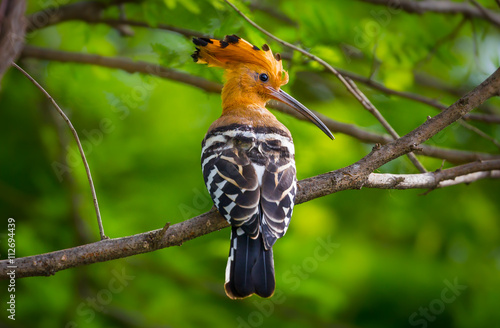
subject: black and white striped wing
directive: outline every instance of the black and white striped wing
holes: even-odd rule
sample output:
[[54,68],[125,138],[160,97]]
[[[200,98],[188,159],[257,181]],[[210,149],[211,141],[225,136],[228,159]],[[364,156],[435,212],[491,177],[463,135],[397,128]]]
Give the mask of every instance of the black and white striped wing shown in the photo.
[[289,225],[293,210],[297,188],[296,171],[294,159],[290,156],[272,157],[267,164],[262,178],[261,195],[261,207],[262,215],[261,222],[264,245],[267,250],[272,246],[276,240],[284,235]]
[[245,151],[241,151],[237,148],[221,147],[222,148],[209,149],[202,154],[202,167],[204,178],[206,185],[214,204],[220,212],[233,227],[241,227],[243,231],[253,238],[257,238],[259,234],[259,210],[260,197],[259,178],[254,166]]

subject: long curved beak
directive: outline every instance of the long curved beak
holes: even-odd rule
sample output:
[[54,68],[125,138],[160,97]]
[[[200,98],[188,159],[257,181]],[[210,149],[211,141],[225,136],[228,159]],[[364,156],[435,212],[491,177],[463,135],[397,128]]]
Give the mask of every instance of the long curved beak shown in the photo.
[[281,89],[277,91],[273,88],[269,86],[267,88],[270,92],[271,97],[276,100],[280,101],[290,106],[303,115],[311,121],[323,131],[327,136],[333,140],[335,139],[333,135],[326,125],[313,113],[307,108],[291,96],[282,90]]

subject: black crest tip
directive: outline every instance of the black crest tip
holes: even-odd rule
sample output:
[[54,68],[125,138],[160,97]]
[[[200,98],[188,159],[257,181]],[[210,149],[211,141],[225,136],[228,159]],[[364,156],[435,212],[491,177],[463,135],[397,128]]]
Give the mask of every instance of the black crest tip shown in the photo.
[[[205,41],[208,39],[202,38],[193,38],[192,41],[196,46],[207,46],[209,42]],[[213,43],[210,41],[209,39],[210,43]]]
[[227,35],[226,34],[225,39],[224,41],[229,42],[227,43],[233,44],[237,43],[240,39],[241,38],[237,36],[233,34],[234,35]]
[[281,55],[278,53],[275,54],[275,59],[278,61],[282,60],[281,59]]
[[200,39],[207,42],[208,43],[213,44],[213,42],[210,38],[200,37],[202,38],[198,38]]
[[258,51],[261,49],[257,47],[258,46],[253,45],[252,49]]
[[196,50],[191,56],[196,64],[197,61],[198,62],[199,59],[200,49],[196,48]]
[[267,51],[271,50],[270,49],[268,45],[266,44],[265,43],[262,47],[262,50]]
[[229,44],[228,42],[224,41],[220,41],[220,47],[222,48],[226,48]]

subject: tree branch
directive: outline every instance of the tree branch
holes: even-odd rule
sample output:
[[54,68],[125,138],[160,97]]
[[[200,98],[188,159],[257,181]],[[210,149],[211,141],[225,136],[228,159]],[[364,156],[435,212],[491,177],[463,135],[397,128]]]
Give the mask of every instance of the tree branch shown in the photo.
[[102,11],[111,6],[136,1],[132,0],[120,0],[113,2],[105,3],[94,1],[84,1],[48,9],[32,14],[27,17],[28,23],[28,32],[30,32],[60,23],[73,20],[82,21],[92,24],[105,24],[115,28],[122,26],[131,26],[160,29],[178,33],[187,37],[208,37],[208,35],[192,30],[164,24],[159,24],[152,27],[149,23],[125,19],[121,17],[118,19],[100,18]]
[[439,1],[432,1],[428,0],[422,1],[398,0],[397,1],[391,0],[359,0],[361,1],[378,5],[388,6],[394,8],[400,8],[409,13],[422,14],[426,12],[431,12],[445,14],[462,14],[468,17],[472,17],[486,20],[498,28],[500,28],[500,15],[485,8],[480,9],[476,6],[472,6],[465,2]]
[[91,1],[84,1],[56,7],[50,7],[44,10],[32,14],[27,17],[28,22],[27,33],[63,22],[71,20],[82,20],[88,22],[93,22],[100,19],[102,11],[111,6],[115,6],[122,3],[139,2],[136,0],[114,0],[109,2]]
[[458,166],[444,170],[439,170],[422,174],[370,174],[366,183],[363,187],[369,188],[388,189],[433,189],[440,188],[462,183],[469,183],[486,178],[500,178],[500,160],[469,163],[464,165]]
[[193,86],[209,92],[219,93],[222,87],[220,84],[206,80],[196,76],[178,71],[155,64],[142,61],[134,61],[128,58],[110,57],[88,54],[62,51],[46,49],[26,45],[22,52],[22,57],[29,57],[48,60],[54,60],[62,62],[71,62],[97,65],[110,68],[114,68],[123,70],[129,73],[138,73],[149,74],[168,79],[173,80]]
[[11,62],[15,61],[21,52],[24,42],[24,38],[26,26],[26,23],[24,19],[24,13],[26,8],[26,4],[24,0],[5,0],[0,3],[0,82],[3,75],[10,66]]
[[[58,251],[15,259],[16,273],[16,278],[52,275],[59,271],[75,267],[127,257],[173,246],[179,246],[183,243],[190,240],[229,226],[216,210],[211,210],[198,216],[171,226],[167,223],[164,228],[125,237],[105,240]],[[500,160],[476,162],[440,171],[418,174],[399,175],[391,174],[370,174],[366,177],[362,176],[362,171],[353,164],[349,167],[299,181],[296,204],[300,204],[322,196],[344,190],[358,189],[362,187],[386,189],[406,189],[439,188],[460,183],[468,183],[486,178],[500,178]],[[0,265],[0,279],[7,279],[9,260],[1,260]],[[362,180],[366,181],[360,184]]]
[[[110,68],[120,69],[130,73],[137,73],[150,74],[163,78],[173,80],[193,86],[212,93],[221,93],[222,85],[205,79],[158,65],[142,61],[133,61],[127,58],[109,57],[79,53],[47,49],[26,45],[22,53],[22,57],[27,57],[48,60],[54,60],[62,62],[70,62],[97,65]],[[479,160],[484,160],[500,158],[500,155],[495,155],[484,153],[442,148],[425,145],[420,145],[421,150],[416,150],[415,152],[423,155],[447,160],[451,163],[459,164]],[[375,143],[386,144],[392,141],[391,136],[371,132],[351,124],[339,122],[329,118],[322,114],[316,113],[321,120],[325,123],[332,132],[341,133],[351,136],[365,143]],[[280,102],[272,101],[270,103],[271,107],[295,117],[301,120],[305,120],[304,117],[288,106]]]

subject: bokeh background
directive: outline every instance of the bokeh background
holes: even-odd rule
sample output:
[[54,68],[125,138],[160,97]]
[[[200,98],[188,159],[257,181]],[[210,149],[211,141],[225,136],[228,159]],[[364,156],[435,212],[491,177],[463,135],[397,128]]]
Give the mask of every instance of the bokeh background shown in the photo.
[[[0,283],[2,304],[0,326],[16,327],[492,327],[500,322],[498,303],[500,295],[500,184],[494,180],[484,180],[468,185],[460,185],[423,194],[425,190],[355,190],[342,192],[296,206],[289,233],[274,246],[278,293],[268,301],[254,297],[240,301],[230,301],[223,292],[224,273],[229,246],[228,228],[170,248],[119,260],[61,271],[50,277],[20,278],[16,284],[16,321],[6,320],[6,282]],[[114,238],[161,228],[166,222],[177,223],[209,210],[212,204],[204,185],[200,167],[201,141],[211,122],[220,115],[220,96],[175,81],[91,65],[25,58],[19,61],[49,92],[70,117],[83,142],[94,179],[106,234]],[[292,1],[236,2],[240,8],[262,26],[283,39],[299,45],[338,67],[373,79],[393,89],[421,94],[449,105],[492,73],[500,64],[500,30],[483,20],[453,15],[431,14],[417,15],[358,1]],[[0,217],[0,253],[5,258],[7,218],[16,218],[16,257],[39,254],[98,241],[98,230],[85,172],[69,130],[46,98],[19,72],[11,68],[3,78],[0,96]],[[222,1],[166,0],[124,4],[126,17],[155,25],[161,23],[187,28],[218,37],[234,33],[256,44],[268,43],[273,50],[294,58],[285,62],[291,80],[284,89],[310,108],[339,121],[356,124],[376,132],[385,132],[375,119],[365,111],[332,75],[324,72],[319,65],[285,49],[250,26]],[[109,25],[70,20],[26,35],[27,44],[53,49],[150,61],[220,83],[223,72],[192,63],[193,44],[185,36],[160,29],[132,27],[134,36],[123,36]],[[294,135],[299,180],[343,167],[365,156],[373,146],[339,133],[333,143],[311,124],[276,112]],[[438,112],[434,108],[359,85],[402,136]],[[455,123],[427,143],[436,146],[497,153],[497,146]],[[418,173],[404,156],[380,168],[377,172]],[[29,1],[28,13],[77,1]],[[476,122],[472,124],[500,140],[500,127]],[[420,157],[428,170],[440,169],[442,160]],[[103,18],[117,18],[120,13],[115,5],[104,11]],[[500,101],[493,99],[488,104],[498,112]],[[478,1],[496,11],[494,1]],[[57,173],[53,166],[65,165],[66,171]]]

